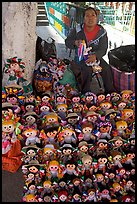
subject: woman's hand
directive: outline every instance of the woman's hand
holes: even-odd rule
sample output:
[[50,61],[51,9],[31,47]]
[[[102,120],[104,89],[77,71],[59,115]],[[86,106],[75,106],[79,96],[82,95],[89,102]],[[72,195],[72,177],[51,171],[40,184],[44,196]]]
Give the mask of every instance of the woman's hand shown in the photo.
[[83,40],[75,40],[75,43],[74,44],[78,47],[79,47],[82,41]]
[[93,55],[89,55],[88,58],[85,62],[88,64],[88,63],[92,63],[96,62],[96,55],[94,53]]

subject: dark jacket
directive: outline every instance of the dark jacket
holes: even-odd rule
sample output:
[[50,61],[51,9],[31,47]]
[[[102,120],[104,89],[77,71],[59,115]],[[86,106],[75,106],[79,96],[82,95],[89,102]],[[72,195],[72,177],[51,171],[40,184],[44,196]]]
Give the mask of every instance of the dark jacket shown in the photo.
[[108,46],[108,39],[106,30],[100,25],[99,24],[100,29],[95,39],[91,41],[88,43],[84,32],[83,25],[80,25],[78,26],[72,30],[68,36],[65,40],[65,44],[68,48],[72,49],[76,49],[76,56],[74,57],[77,57],[77,48],[74,44],[75,40],[85,40],[85,41],[87,45],[87,47],[92,47],[92,50],[95,54],[98,60],[99,60],[106,54]]

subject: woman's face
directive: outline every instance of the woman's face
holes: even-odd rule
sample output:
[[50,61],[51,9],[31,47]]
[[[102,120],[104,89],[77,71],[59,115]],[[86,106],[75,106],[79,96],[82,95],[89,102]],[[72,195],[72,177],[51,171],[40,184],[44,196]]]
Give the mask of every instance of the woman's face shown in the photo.
[[85,13],[84,20],[85,25],[88,27],[94,27],[97,23],[97,16],[94,10],[90,9],[91,10],[87,10]]

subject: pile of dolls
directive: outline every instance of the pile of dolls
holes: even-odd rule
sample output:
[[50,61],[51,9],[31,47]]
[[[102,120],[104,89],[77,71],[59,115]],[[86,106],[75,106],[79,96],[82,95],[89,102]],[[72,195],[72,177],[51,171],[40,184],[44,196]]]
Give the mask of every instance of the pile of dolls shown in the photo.
[[[18,142],[18,154],[16,156],[21,163],[21,165],[24,181],[24,186],[22,202],[135,202],[135,93],[130,90],[124,90],[119,93],[114,92],[106,95],[102,93],[96,94],[92,92],[88,92],[83,95],[75,88],[68,83],[64,85],[60,83],[57,73],[53,69],[57,70],[60,68],[62,77],[66,66],[63,62],[60,66],[59,60],[55,65],[54,60],[50,59],[50,63],[54,75],[54,79],[51,88],[39,93],[23,94],[24,90],[16,86],[4,87],[2,91],[3,106],[2,109],[2,155],[6,157],[13,148],[14,140]],[[45,70],[42,64],[42,71],[47,73],[47,64]],[[16,94],[11,97],[9,97],[9,93]],[[8,140],[9,146],[4,145]]]

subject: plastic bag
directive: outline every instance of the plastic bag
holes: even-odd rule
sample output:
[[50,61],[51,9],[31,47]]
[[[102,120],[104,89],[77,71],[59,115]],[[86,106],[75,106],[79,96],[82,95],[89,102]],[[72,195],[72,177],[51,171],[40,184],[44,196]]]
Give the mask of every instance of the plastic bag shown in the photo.
[[117,48],[113,49],[108,52],[109,64],[117,68],[118,70],[127,72],[131,72],[135,71],[135,45],[128,45],[124,46],[121,46]]

